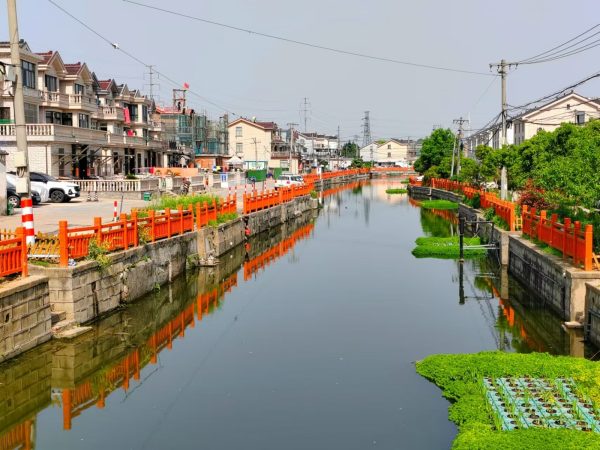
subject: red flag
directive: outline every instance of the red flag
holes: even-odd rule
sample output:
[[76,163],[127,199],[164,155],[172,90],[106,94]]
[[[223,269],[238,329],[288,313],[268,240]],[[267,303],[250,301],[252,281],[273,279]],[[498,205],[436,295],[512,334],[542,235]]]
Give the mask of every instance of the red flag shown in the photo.
[[184,89],[189,89],[190,85],[186,82],[185,81],[183,85]]

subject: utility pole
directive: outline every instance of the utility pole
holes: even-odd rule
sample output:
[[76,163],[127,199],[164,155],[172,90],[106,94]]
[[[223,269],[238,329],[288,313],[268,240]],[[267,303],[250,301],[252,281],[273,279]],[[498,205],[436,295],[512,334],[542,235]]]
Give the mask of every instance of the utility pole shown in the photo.
[[292,154],[294,143],[294,126],[295,126],[299,125],[296,123],[289,123],[287,124],[290,130],[290,146],[288,164],[288,169],[292,174],[292,166],[291,162],[292,158]]
[[[501,147],[508,145],[507,134],[507,92],[506,79],[511,66],[517,66],[517,64],[508,62],[503,59],[498,63],[493,63],[489,65],[491,70],[494,66],[501,77],[501,117],[502,123],[501,128],[501,142],[500,140]],[[503,165],[501,172],[501,198],[506,201],[507,195],[507,174],[506,167]]]
[[255,170],[258,170],[258,161],[257,144],[260,143],[261,143],[261,141],[257,141],[256,138],[252,138],[253,140],[254,145],[255,149]]
[[[456,174],[458,175],[460,172],[461,166],[460,164],[462,147],[463,131],[463,124],[468,123],[468,119],[464,119],[461,117],[458,119],[454,119],[453,122],[454,124],[458,124],[458,132],[457,136],[458,144],[454,146],[457,156],[457,166]],[[454,160],[454,153],[453,155],[453,162]]]
[[338,124],[337,131],[337,168],[339,171],[340,161],[341,152],[340,141],[340,127]]

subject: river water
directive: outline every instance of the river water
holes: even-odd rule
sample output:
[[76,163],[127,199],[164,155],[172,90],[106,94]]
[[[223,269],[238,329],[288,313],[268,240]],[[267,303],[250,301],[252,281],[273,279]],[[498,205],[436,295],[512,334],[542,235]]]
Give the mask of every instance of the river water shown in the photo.
[[423,211],[405,195],[387,195],[384,190],[396,183],[382,180],[363,185],[355,184],[324,192],[322,210],[250,241],[221,259],[221,266],[187,274],[161,290],[97,322],[91,332],[75,340],[48,343],[0,366],[0,448],[81,449],[362,449],[448,449],[457,430],[447,418],[447,403],[437,387],[416,374],[413,362],[433,353],[474,352],[495,349],[523,352],[538,351],[590,357],[595,351],[582,345],[581,336],[564,332],[559,320],[516,282],[498,269],[493,258],[465,262],[463,268],[454,260],[416,259],[410,254],[416,238],[423,235],[445,236],[457,233],[454,218],[448,213]]

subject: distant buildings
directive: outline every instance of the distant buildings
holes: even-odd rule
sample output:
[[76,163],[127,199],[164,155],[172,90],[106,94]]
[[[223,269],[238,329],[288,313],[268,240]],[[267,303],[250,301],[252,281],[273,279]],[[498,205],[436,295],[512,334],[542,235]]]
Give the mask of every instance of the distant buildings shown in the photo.
[[363,161],[368,162],[372,161],[376,166],[407,166],[418,157],[420,146],[417,142],[411,140],[399,139],[390,139],[386,141],[374,142],[360,149],[359,154]]

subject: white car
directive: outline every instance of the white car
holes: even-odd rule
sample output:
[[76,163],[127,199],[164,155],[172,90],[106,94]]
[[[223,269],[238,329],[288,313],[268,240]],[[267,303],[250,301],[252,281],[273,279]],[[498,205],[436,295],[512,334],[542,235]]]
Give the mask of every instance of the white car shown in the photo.
[[[49,190],[44,183],[36,181],[31,181],[30,184],[32,192],[38,192],[41,202],[48,202],[49,198]],[[15,174],[7,173],[6,178],[9,185],[16,186],[16,182],[17,178]]]
[[67,202],[74,198],[80,197],[80,186],[71,182],[58,180],[50,175],[38,172],[30,172],[30,178],[32,182],[39,182],[45,185],[49,192],[50,200],[57,203]]
[[283,174],[275,181],[275,188],[290,187],[293,185],[300,185],[304,184],[304,180],[303,180],[302,176],[298,175],[288,174]]

